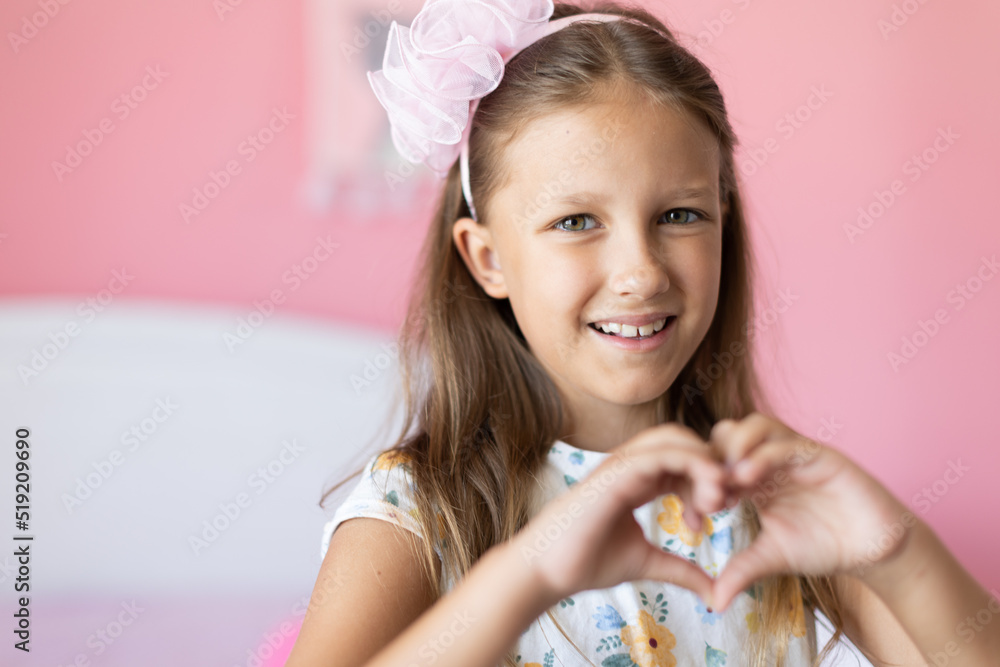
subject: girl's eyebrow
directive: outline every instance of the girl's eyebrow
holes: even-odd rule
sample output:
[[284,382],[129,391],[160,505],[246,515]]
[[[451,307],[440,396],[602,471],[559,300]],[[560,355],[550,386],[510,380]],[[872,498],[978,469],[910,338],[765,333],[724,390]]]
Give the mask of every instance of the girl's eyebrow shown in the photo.
[[[714,199],[716,195],[716,188],[709,186],[686,186],[667,191],[667,195],[672,199]],[[551,202],[585,206],[601,202],[605,197],[588,191],[573,193],[553,198]]]

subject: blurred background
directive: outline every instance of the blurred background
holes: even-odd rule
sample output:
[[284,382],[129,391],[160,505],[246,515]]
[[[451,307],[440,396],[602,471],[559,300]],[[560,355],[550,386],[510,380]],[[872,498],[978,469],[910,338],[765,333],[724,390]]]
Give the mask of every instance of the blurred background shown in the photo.
[[[5,516],[0,554],[1,663],[24,665],[281,665],[316,580],[323,525],[356,482],[351,478],[320,508],[318,499],[393,436],[394,339],[439,184],[428,169],[403,163],[392,147],[385,115],[364,75],[380,65],[390,21],[408,25],[423,3],[400,0],[181,0],[153,3],[10,0],[0,5],[5,47],[0,58],[0,461],[0,515]],[[640,3],[663,19],[714,70],[740,139],[739,162],[759,266],[759,359],[782,419],[803,434],[837,447],[875,475],[937,533],[984,586],[1000,588],[995,508],[1000,504],[997,406],[1000,226],[991,204],[996,188],[1000,4],[983,0],[805,3],[788,0],[678,0]],[[31,533],[31,654],[11,647],[17,571],[13,536]],[[31,443],[31,520],[26,533],[13,526],[16,432],[21,427]]]

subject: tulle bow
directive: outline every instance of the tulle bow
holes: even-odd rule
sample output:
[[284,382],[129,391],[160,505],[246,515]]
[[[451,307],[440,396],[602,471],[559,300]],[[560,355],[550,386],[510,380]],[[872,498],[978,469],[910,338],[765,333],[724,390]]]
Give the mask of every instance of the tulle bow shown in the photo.
[[505,63],[515,54],[544,34],[554,7],[551,0],[428,0],[408,28],[393,21],[389,29],[382,70],[367,73],[368,79],[379,101],[388,113],[394,146],[404,158],[415,164],[424,163],[443,179],[461,151],[475,104],[498,86],[502,78]]

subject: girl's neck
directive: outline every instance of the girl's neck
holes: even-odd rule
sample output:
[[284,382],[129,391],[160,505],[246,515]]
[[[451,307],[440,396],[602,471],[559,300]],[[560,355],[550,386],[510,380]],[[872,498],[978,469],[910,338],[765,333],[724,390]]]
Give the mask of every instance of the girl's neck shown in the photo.
[[655,416],[652,410],[647,409],[644,414],[636,414],[637,406],[624,406],[610,414],[606,411],[584,410],[576,414],[569,421],[569,427],[565,429],[559,439],[579,449],[600,452],[608,452],[647,428],[656,425]]

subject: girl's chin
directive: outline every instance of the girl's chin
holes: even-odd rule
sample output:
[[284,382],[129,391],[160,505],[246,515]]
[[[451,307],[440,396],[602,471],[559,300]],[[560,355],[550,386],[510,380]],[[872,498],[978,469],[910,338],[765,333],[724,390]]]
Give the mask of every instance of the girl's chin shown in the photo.
[[638,406],[654,402],[662,396],[669,388],[669,384],[659,387],[651,387],[647,382],[640,386],[630,387],[610,387],[606,386],[596,394],[607,403],[622,406]]

